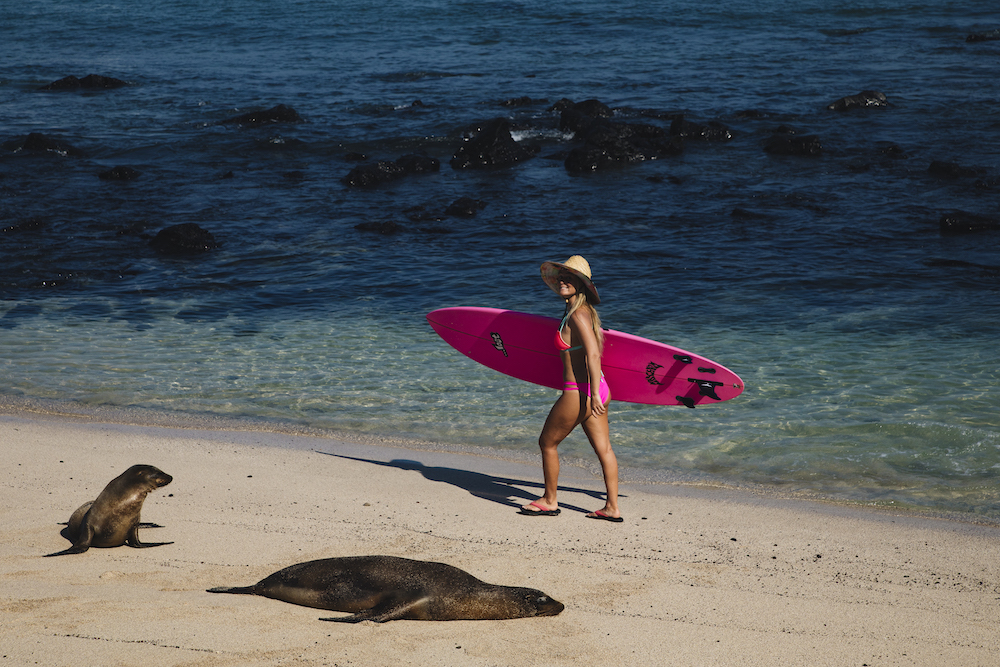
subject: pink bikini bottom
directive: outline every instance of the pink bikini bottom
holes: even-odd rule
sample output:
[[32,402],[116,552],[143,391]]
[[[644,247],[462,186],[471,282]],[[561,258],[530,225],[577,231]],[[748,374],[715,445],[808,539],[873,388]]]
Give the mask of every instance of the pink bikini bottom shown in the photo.
[[[565,382],[563,389],[565,391],[577,391],[590,396],[590,382],[580,384],[573,382]],[[599,397],[602,404],[606,404],[610,396],[610,388],[604,376],[602,374],[599,387]]]

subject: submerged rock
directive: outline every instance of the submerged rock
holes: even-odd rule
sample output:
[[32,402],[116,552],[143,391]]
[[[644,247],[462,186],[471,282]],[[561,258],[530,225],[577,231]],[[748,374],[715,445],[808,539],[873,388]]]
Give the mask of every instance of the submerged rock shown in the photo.
[[89,74],[81,79],[71,75],[43,86],[38,90],[47,91],[82,90],[114,89],[129,85],[126,81],[94,74]]
[[236,124],[253,126],[272,123],[289,123],[304,122],[300,115],[292,108],[283,104],[279,104],[270,109],[262,111],[250,112],[221,121],[221,124]]
[[893,143],[887,143],[878,148],[881,154],[891,159],[907,159],[908,156],[903,148]]
[[356,187],[367,187],[395,180],[405,175],[404,170],[393,161],[384,160],[358,166],[351,170],[342,180],[345,185]]
[[968,213],[963,211],[956,211],[949,213],[943,214],[939,222],[941,235],[957,235],[995,231],[1000,231],[1000,219]]
[[485,202],[468,197],[461,197],[455,201],[446,209],[445,214],[450,216],[463,217],[473,217],[486,206]]
[[130,181],[139,177],[142,173],[129,166],[115,166],[112,169],[99,173],[98,177],[103,180],[120,181]]
[[150,246],[159,252],[170,254],[178,254],[201,253],[216,249],[219,245],[212,234],[195,223],[182,223],[161,229],[150,242]]
[[784,126],[780,126],[776,129],[774,134],[765,142],[764,147],[765,152],[776,155],[811,156],[819,156],[822,152],[822,145],[817,135],[807,135],[799,136],[795,129]]
[[980,171],[976,169],[967,167],[963,167],[954,162],[936,161],[932,161],[928,168],[928,173],[933,176],[946,179],[956,179],[964,177],[971,177],[979,175]]
[[889,106],[887,97],[881,92],[870,90],[865,90],[856,95],[844,97],[826,106],[829,110],[840,111],[844,111],[855,108],[876,107],[885,107]]
[[393,221],[386,221],[378,222],[373,221],[356,224],[355,229],[364,232],[371,232],[386,235],[398,233],[401,229],[400,225]]
[[974,43],[988,41],[995,41],[1000,40],[1000,29],[987,32],[969,34],[966,39],[966,43]]
[[32,231],[42,229],[47,223],[41,219],[37,218],[30,218],[4,227],[0,227],[0,234],[11,234]]
[[522,97],[507,99],[500,102],[500,106],[509,107],[518,107],[542,104],[547,104],[548,100],[544,98],[540,99],[534,99],[527,96],[522,96]]
[[51,152],[63,155],[78,157],[86,156],[84,152],[60,140],[52,138],[42,133],[30,133],[26,138],[11,140],[3,144],[4,148],[13,152],[29,151],[36,152]]
[[440,163],[438,159],[418,154],[403,155],[395,161],[384,160],[360,165],[351,170],[342,180],[344,184],[353,187],[368,187],[396,180],[411,174],[432,173],[440,170]]

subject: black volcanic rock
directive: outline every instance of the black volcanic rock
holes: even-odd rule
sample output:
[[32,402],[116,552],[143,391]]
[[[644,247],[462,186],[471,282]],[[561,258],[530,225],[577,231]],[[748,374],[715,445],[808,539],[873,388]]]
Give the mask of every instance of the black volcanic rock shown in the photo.
[[127,82],[115,78],[92,74],[89,74],[81,79],[71,75],[42,87],[38,90],[46,91],[87,90],[113,89],[128,86]]
[[472,137],[466,140],[456,151],[450,162],[453,169],[508,167],[532,157],[534,152],[523,147],[512,138],[510,131],[510,122],[505,118],[496,118],[481,125]]
[[583,145],[570,151],[563,164],[568,171],[574,173],[587,173],[680,153],[683,149],[683,142],[680,136],[670,136],[667,130],[659,126],[641,123],[626,123],[609,120],[613,114],[611,108],[595,99],[573,104],[570,100],[562,100],[552,108],[560,111],[560,129],[573,132],[576,139],[583,141]]
[[368,187],[398,179],[405,175],[405,171],[393,161],[386,160],[360,165],[351,170],[342,180],[345,185],[356,187]]
[[608,106],[595,99],[586,100],[582,102],[575,103],[568,99],[564,99],[556,103],[550,110],[560,111],[560,129],[578,134],[585,131],[597,121],[613,118],[613,110]]
[[652,125],[633,123],[618,123],[603,119],[598,119],[576,135],[584,140],[584,146],[572,149],[563,164],[567,170],[576,173],[585,173],[610,168],[619,167],[634,163],[680,153],[683,149],[683,140],[679,137],[671,137],[664,128]]
[[395,162],[406,174],[432,173],[440,171],[440,160],[421,154],[409,154],[397,158]]
[[201,253],[216,249],[219,245],[212,234],[195,223],[182,223],[161,229],[150,242],[150,246],[159,252],[170,254],[186,254]]
[[679,116],[673,119],[670,129],[670,135],[699,140],[710,141],[726,141],[732,139],[733,135],[727,126],[717,121],[710,121],[707,125],[703,125],[685,120],[683,116]]

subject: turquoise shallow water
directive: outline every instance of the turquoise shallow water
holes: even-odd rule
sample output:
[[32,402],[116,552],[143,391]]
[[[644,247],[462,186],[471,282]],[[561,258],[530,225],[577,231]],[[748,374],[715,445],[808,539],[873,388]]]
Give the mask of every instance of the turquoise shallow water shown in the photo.
[[[42,1],[0,6],[0,396],[42,400],[73,410],[135,409],[141,414],[206,415],[367,437],[390,435],[529,458],[553,393],[480,368],[440,342],[422,318],[430,309],[478,304],[557,316],[561,306],[538,278],[539,262],[583,252],[595,268],[606,326],[670,343],[717,360],[744,377],[748,390],[735,401],[696,410],[613,404],[613,445],[632,478],[738,485],[866,504],[908,506],[1000,521],[1000,393],[995,348],[1000,318],[1000,231],[942,236],[938,219],[956,210],[995,219],[1000,213],[1000,41],[966,42],[967,34],[1000,29],[996,3],[738,2],[715,8],[684,2],[531,4],[514,2],[292,3],[263,0],[245,3],[163,2],[152,8]],[[724,123],[733,133],[727,142],[687,141],[682,154],[583,177],[567,172],[562,159],[577,143],[551,106],[560,99],[599,99],[614,108],[614,121],[669,127],[673,118]],[[447,164],[470,128],[499,115],[511,121],[515,139],[538,147],[535,159],[501,170],[459,171]],[[441,160],[441,171],[363,191],[343,185],[352,152],[389,160],[414,151]],[[190,221],[215,234],[221,248],[203,256],[163,257],[148,246],[157,230]],[[772,156],[761,146],[782,125],[820,138],[824,150],[818,158]],[[118,90],[48,93],[37,88],[61,77],[92,73],[121,78],[130,84]],[[240,128],[220,121],[281,103],[295,108],[305,122]],[[892,106],[839,114],[825,108],[832,100],[867,89],[884,91]],[[12,149],[33,131],[79,147],[83,156]],[[473,219],[444,215],[447,205],[463,195],[486,204]],[[121,164],[142,172],[135,182],[102,182],[96,174]],[[566,457],[594,466],[585,438],[576,433],[565,445]],[[959,164],[965,175],[946,180],[928,172],[933,160]],[[394,234],[364,231],[372,224],[394,223]]]
[[[965,344],[958,354],[941,349],[938,337],[884,340],[876,347],[863,336],[837,336],[840,355],[830,353],[831,335],[825,331],[730,331],[676,340],[683,347],[698,344],[740,370],[749,388],[735,401],[696,409],[614,403],[611,438],[629,479],[740,485],[861,503],[969,513],[994,521],[1000,440],[993,418],[998,393],[996,370]],[[30,380],[12,384],[7,393],[78,403],[84,411],[111,406],[275,422],[276,428],[304,428],[337,434],[391,437],[483,449],[524,459],[535,455],[537,432],[555,392],[489,372],[445,345],[419,317],[400,317],[391,326],[373,317],[338,318],[276,322],[249,335],[240,334],[240,322],[222,320],[209,327],[169,317],[142,330],[117,320],[33,327],[30,340],[5,340],[10,352],[3,371],[7,378],[30,376]],[[575,433],[564,446],[566,456],[586,466],[594,465],[584,436]],[[911,368],[930,368],[944,362],[957,376],[951,381],[931,369],[914,378]],[[820,368],[816,361],[840,358],[847,362]],[[183,348],[186,362],[179,365],[176,351]],[[665,337],[652,327],[642,334]]]

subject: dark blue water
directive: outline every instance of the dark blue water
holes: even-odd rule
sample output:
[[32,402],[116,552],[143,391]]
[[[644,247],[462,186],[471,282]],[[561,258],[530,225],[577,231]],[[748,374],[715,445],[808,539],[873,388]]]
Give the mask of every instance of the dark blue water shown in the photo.
[[[540,262],[584,253],[593,264],[606,325],[709,355],[739,373],[749,388],[738,400],[697,410],[614,404],[612,440],[629,476],[755,486],[861,503],[919,507],[998,520],[1000,429],[996,344],[1000,302],[1000,82],[1000,40],[967,42],[967,35],[1000,29],[1000,10],[991,2],[739,2],[711,8],[703,3],[319,2],[164,2],[148,8],[126,3],[25,2],[0,6],[0,353],[0,394],[90,409],[105,406],[257,419],[348,434],[383,434],[530,456],[552,393],[483,370],[445,346],[422,320],[426,311],[452,305],[485,305],[558,315],[560,304],[537,277]],[[551,107],[563,99],[600,101],[614,109],[613,121],[669,127],[674,118],[725,124],[733,136],[726,141],[685,140],[683,152],[585,176],[569,172],[563,160],[580,142]],[[509,120],[515,140],[538,149],[533,159],[500,169],[456,170],[448,162],[473,129],[498,116]],[[368,189],[342,183],[362,153],[369,163],[415,153],[440,159],[441,169]],[[191,222],[212,233],[221,247],[201,255],[163,255],[149,246],[157,231]],[[819,138],[820,156],[773,156],[763,146],[781,126]],[[129,82],[123,89],[40,92],[54,80],[93,73]],[[293,108],[304,121],[247,126],[222,121],[280,104]],[[866,89],[884,92],[890,106],[834,112],[826,105]],[[943,235],[940,217],[957,211],[986,218],[984,231]],[[32,131],[58,142],[63,151],[17,150]],[[473,218],[443,213],[460,196],[486,204]],[[577,436],[565,445],[567,458],[593,465],[585,440]],[[142,174],[128,182],[100,180],[98,173],[126,164]],[[929,172],[935,160],[958,167],[955,178]]]

